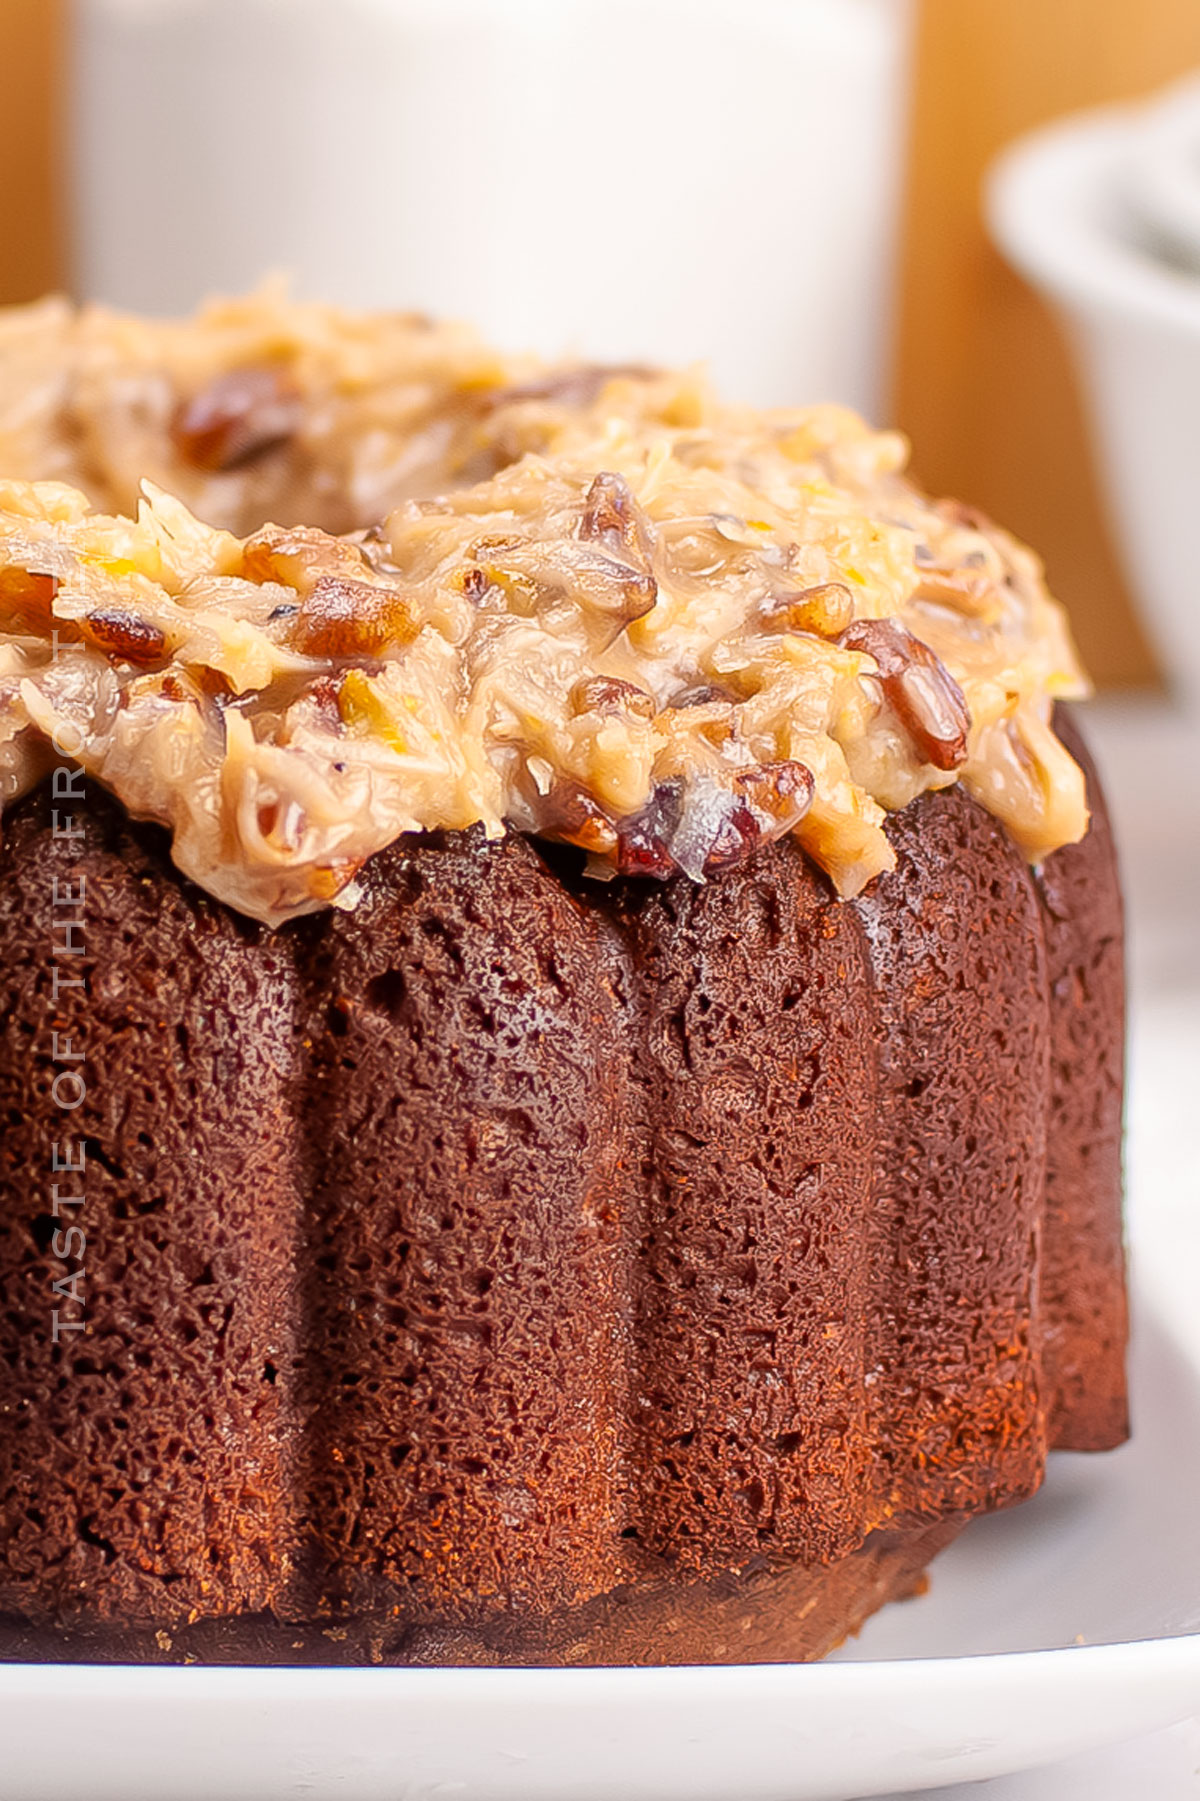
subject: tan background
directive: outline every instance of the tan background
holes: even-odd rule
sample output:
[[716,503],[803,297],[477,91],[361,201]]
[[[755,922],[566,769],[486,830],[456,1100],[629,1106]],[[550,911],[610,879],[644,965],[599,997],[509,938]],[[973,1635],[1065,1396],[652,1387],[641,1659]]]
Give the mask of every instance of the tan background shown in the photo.
[[57,72],[60,64],[61,8],[58,0],[0,0],[0,304],[34,298],[63,281],[60,184],[55,151],[59,119]]
[[1079,403],[1061,340],[1045,309],[1001,261],[985,239],[979,216],[980,176],[992,154],[1009,138],[1067,109],[1145,92],[1200,63],[1200,0],[922,0],[905,230],[895,413],[915,443],[918,473],[931,488],[968,497],[1037,546],[1046,558],[1053,587],[1069,606],[1084,658],[1095,678],[1104,683],[1150,681],[1154,666],[1117,570],[1094,485]]
[[[932,489],[967,496],[1039,546],[1046,557],[1053,585],[1070,607],[1086,662],[1101,683],[1153,680],[1152,662],[1121,581],[1092,481],[1084,427],[1062,344],[1045,311],[988,246],[978,216],[980,174],[995,149],[1018,132],[1069,108],[1146,91],[1200,62],[1200,0],[920,0],[915,98],[904,235],[894,413],[915,442],[917,471]],[[34,297],[65,280],[58,144],[61,120],[56,73],[62,64],[62,0],[0,0],[0,302]]]

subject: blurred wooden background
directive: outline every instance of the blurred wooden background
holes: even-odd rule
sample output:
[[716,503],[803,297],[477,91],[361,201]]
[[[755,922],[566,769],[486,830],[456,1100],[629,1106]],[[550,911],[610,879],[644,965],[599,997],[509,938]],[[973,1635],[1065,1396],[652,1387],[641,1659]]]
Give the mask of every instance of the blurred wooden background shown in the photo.
[[60,90],[57,77],[61,66],[62,8],[59,0],[0,0],[0,304],[34,298],[62,283],[64,278],[63,227],[59,157]]
[[1142,94],[1200,64],[1200,0],[920,0],[914,107],[904,235],[894,413],[914,441],[917,472],[931,489],[966,496],[1036,546],[1046,558],[1052,586],[1069,608],[1084,660],[1098,683],[1139,683],[1154,679],[1154,664],[1119,574],[1095,484],[1078,395],[1057,328],[1040,302],[1003,263],[984,235],[978,206],[982,172],[997,148],[1019,133],[1072,108]]
[[[968,497],[1040,547],[1054,587],[1070,608],[1084,657],[1097,680],[1108,685],[1152,681],[1155,668],[1122,583],[1095,488],[1078,398],[1061,341],[1045,310],[988,246],[979,217],[980,175],[996,148],[1022,131],[1067,109],[1145,92],[1200,63],[1200,0],[920,0],[912,133],[901,270],[893,414],[914,440],[917,472],[931,489]],[[0,0],[0,302],[32,298],[66,280],[59,157],[64,0]]]

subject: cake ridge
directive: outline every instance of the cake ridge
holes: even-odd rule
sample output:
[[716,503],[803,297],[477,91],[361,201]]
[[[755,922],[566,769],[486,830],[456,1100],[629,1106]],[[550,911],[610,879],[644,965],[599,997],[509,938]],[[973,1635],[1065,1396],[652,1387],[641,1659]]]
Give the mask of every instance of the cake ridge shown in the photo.
[[[72,1357],[29,1330],[49,1251],[23,1175],[51,1125],[40,926],[46,870],[69,860],[44,827],[48,792],[14,808],[0,853],[1,1052],[0,1341],[9,1398],[0,1422],[0,1649],[41,1630],[102,1658],[133,1642],[145,1655],[294,1653],[452,1660],[564,1659],[673,1653],[662,1610],[677,1595],[696,1656],[816,1643],[771,1610],[802,1591],[823,1620],[827,1595],[913,1580],[907,1550],[1037,1486],[1048,1443],[1109,1444],[1124,1433],[1122,1262],[1111,1171],[1119,1097],[1088,995],[1062,974],[1071,955],[1096,956],[1089,921],[1046,963],[1047,911],[1035,879],[994,821],[957,789],[915,802],[925,818],[900,821],[900,867],[865,898],[844,905],[793,844],[771,845],[713,884],[592,883],[521,837],[410,839],[375,860],[363,908],[266,931],[197,892],[168,865],[160,837],[93,792],[81,855],[101,904],[89,942],[87,1007],[73,1015],[96,1074],[88,1189],[99,1286],[87,1349]],[[1108,1118],[1063,1119],[1052,1153],[1065,1188],[1043,1219],[1049,1044]],[[1111,840],[1096,832],[1069,884],[1111,893]],[[189,1369],[210,1372],[193,1404]]]

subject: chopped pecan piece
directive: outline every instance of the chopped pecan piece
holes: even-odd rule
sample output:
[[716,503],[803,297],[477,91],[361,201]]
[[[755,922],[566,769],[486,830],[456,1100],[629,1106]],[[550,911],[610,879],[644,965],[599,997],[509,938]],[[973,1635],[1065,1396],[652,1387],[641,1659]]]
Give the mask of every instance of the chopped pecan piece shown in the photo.
[[694,880],[743,861],[761,841],[764,834],[761,820],[755,815],[744,793],[704,775],[687,783],[678,822],[671,835],[668,847],[675,865]]
[[285,442],[296,431],[302,416],[302,399],[289,374],[279,366],[257,365],[227,371],[178,404],[170,425],[170,437],[179,455],[195,467],[212,472],[225,472],[244,466]]
[[346,535],[342,542],[357,547],[371,572],[386,579],[399,579],[403,573],[401,566],[392,559],[392,547],[381,526],[375,525]]
[[368,583],[374,571],[358,544],[326,533],[317,528],[303,526],[288,528],[267,525],[247,539],[243,548],[243,572],[247,579],[260,583],[274,581],[294,589],[301,595],[309,595],[320,578],[332,576]]
[[497,552],[521,550],[530,546],[530,539],[510,534],[487,534],[474,538],[469,547],[470,553],[473,557],[485,559]]
[[600,553],[587,553],[579,546],[580,554],[573,559],[566,576],[566,588],[585,609],[610,622],[612,629],[606,643],[611,641],[627,626],[652,611],[657,601],[657,585],[653,576]]
[[50,631],[52,624],[52,605],[58,589],[58,580],[53,575],[12,567],[0,567],[0,618],[5,621],[6,629],[43,635]]
[[[221,712],[235,696],[224,673],[206,665],[200,664],[182,668],[177,665],[169,666],[159,679],[159,691],[164,698],[180,704],[190,703],[211,717],[214,710]],[[124,690],[128,694],[133,690]]]
[[192,670],[193,677],[200,691],[206,696],[222,707],[234,697],[234,691],[225,672],[206,665],[200,665]]
[[307,691],[308,699],[327,724],[338,725],[342,724],[339,703],[340,679],[330,675],[323,675],[310,685]]
[[933,650],[894,619],[858,620],[842,633],[839,642],[846,648],[866,653],[875,659],[885,697],[924,761],[945,772],[957,768],[965,759],[971,719],[962,690]]
[[811,807],[815,786],[814,776],[806,765],[794,760],[782,760],[761,765],[740,773],[737,778],[738,785],[752,805],[772,819],[781,834],[800,822]]
[[512,610],[530,615],[543,599],[568,594],[583,610],[609,626],[602,647],[607,648],[627,625],[651,611],[657,601],[657,585],[653,576],[617,560],[592,545],[568,539],[542,542],[530,539],[508,544],[485,566],[488,580],[504,588]]
[[984,569],[965,567],[947,568],[937,565],[919,565],[917,583],[912,598],[947,605],[970,617],[985,619],[995,614],[998,591],[994,582]]
[[997,530],[995,522],[981,509],[953,498],[943,498],[934,502],[934,511],[950,524],[986,534]]
[[605,365],[593,364],[559,370],[518,385],[492,389],[485,396],[484,403],[489,410],[498,410],[509,405],[536,402],[557,402],[568,407],[588,406],[597,398],[609,381],[617,379],[652,379],[656,371],[647,366],[632,364]]
[[641,811],[618,822],[616,860],[618,871],[623,875],[646,876],[664,880],[675,872],[676,866],[669,847],[682,813],[683,781],[672,779],[657,786],[647,804]]
[[610,855],[616,848],[618,840],[615,826],[598,804],[579,784],[567,779],[558,779],[540,805],[540,828],[547,836],[576,845],[595,855]]
[[162,660],[167,648],[165,635],[160,628],[130,611],[119,608],[102,608],[89,613],[81,622],[81,628],[86,638],[108,656],[140,665],[151,665]]
[[363,866],[364,858],[341,858],[313,867],[310,878],[310,889],[315,898],[326,901],[333,901],[355,878]]
[[732,688],[716,683],[698,683],[679,689],[666,703],[667,709],[672,711],[716,705],[735,705],[739,698]]
[[476,605],[482,602],[492,585],[487,573],[484,569],[476,566],[465,569],[460,578],[462,592],[466,598]]
[[634,684],[613,677],[598,676],[581,679],[572,687],[569,698],[572,710],[576,716],[591,712],[603,714],[628,713],[649,720],[655,717],[656,708],[652,697]]
[[705,875],[735,866],[751,854],[763,837],[763,828],[748,804],[731,795],[728,808],[717,825],[704,857],[703,868]]
[[292,646],[303,655],[336,658],[373,657],[391,643],[406,642],[416,634],[417,620],[410,601],[403,592],[333,575],[320,576],[302,601],[288,638]]
[[607,550],[645,572],[651,568],[652,538],[650,527],[625,478],[615,473],[601,472],[594,478],[586,494],[579,526],[580,539],[602,544]]
[[773,596],[763,606],[761,614],[764,624],[773,629],[810,633],[826,638],[835,638],[848,627],[853,617],[853,600],[849,588],[839,582],[828,582]]
[[487,594],[493,590],[503,596],[504,610],[518,617],[533,618],[547,595],[546,585],[537,578],[519,569],[491,563],[475,571],[468,571],[463,581],[463,591],[476,605],[480,605]]
[[747,795],[724,788],[709,779],[686,785],[675,777],[657,786],[649,802],[638,814],[617,822],[617,867],[621,874],[666,879],[681,870],[695,880],[735,865],[750,855],[764,837],[762,822],[755,815]]

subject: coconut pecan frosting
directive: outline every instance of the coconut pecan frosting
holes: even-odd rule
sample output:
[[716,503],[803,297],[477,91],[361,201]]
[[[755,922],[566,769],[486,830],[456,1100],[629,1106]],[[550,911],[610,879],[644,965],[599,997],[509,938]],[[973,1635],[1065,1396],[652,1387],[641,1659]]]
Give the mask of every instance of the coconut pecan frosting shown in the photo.
[[923,791],[961,781],[1035,861],[1087,829],[1083,776],[1050,728],[1054,700],[1086,692],[1064,620],[1033,555],[977,513],[923,496],[904,476],[905,442],[833,407],[761,412],[722,405],[697,372],[545,366],[496,355],[465,330],[406,316],[355,317],[264,292],[179,323],[150,322],[53,301],[0,318],[0,806],[22,794],[65,754],[113,791],[133,815],[167,825],[180,869],[224,902],[269,925],[329,905],[353,907],[363,862],[402,833],[482,823],[491,836],[512,827],[583,846],[594,874],[707,875],[790,832],[847,896],[893,865],[886,818]]

